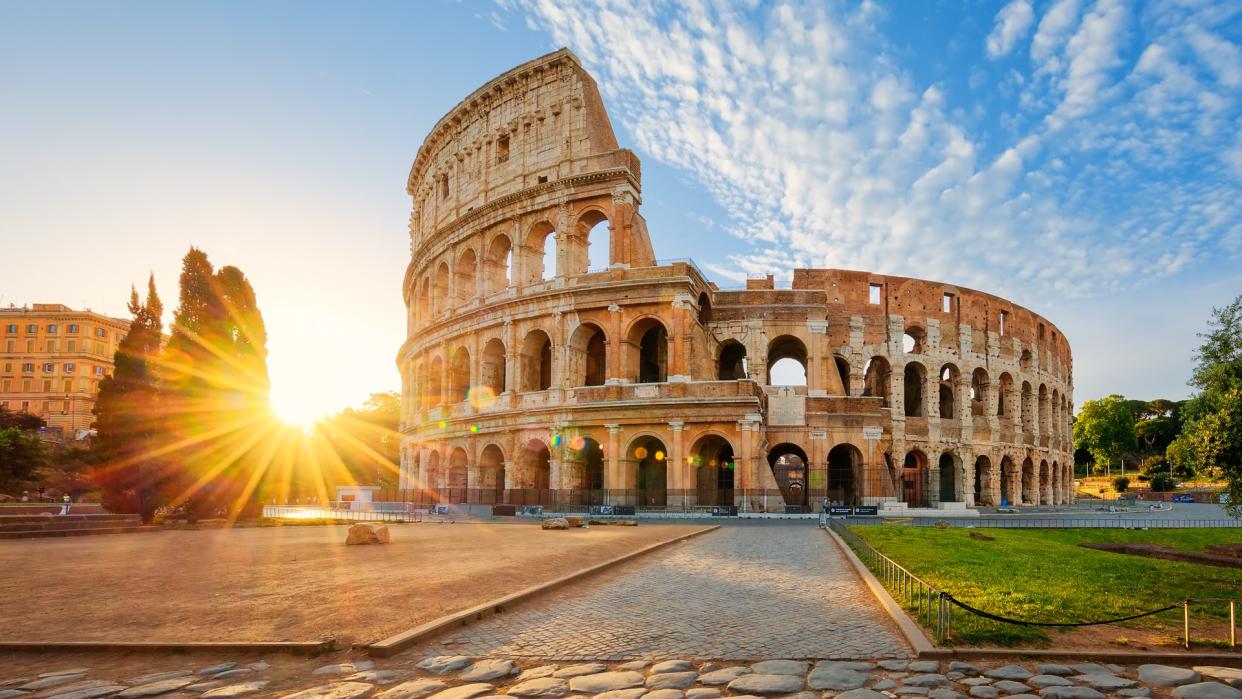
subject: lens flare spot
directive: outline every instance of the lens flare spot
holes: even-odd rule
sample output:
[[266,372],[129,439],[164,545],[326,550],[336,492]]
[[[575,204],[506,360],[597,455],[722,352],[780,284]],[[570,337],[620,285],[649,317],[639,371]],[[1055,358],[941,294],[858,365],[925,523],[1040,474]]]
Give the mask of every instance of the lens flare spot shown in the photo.
[[657,450],[654,455],[656,460],[660,461],[664,460],[665,456],[664,452],[662,451]]
[[472,408],[477,410],[489,408],[495,403],[496,398],[495,393],[491,387],[487,386],[471,386],[467,392],[467,399]]
[[563,437],[559,434],[555,434],[552,438],[552,446],[556,447],[560,447],[563,442]]
[[635,457],[641,460],[646,458],[648,454],[648,450],[644,447],[640,446],[635,451]]
[[438,423],[438,428],[444,430],[447,426],[447,422],[444,420],[440,420]]
[[585,439],[581,436],[576,436],[571,442],[571,447],[575,450],[580,451],[584,449],[586,445]]
[[474,424],[470,426],[470,431],[477,434],[480,430],[479,426],[480,425]]

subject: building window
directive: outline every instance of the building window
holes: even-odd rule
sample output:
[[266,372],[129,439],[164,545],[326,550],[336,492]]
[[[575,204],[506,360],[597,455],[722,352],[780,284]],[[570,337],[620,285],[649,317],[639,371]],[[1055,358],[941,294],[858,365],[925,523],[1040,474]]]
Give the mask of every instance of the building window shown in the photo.
[[950,293],[944,293],[942,303],[942,311],[946,313],[952,313],[954,296]]
[[54,373],[54,364],[50,363],[43,363],[43,373]]
[[106,374],[103,366],[96,366],[94,369],[95,376],[102,377]]
[[17,324],[8,324],[6,328],[6,333],[13,334],[17,332]]
[[22,401],[21,404],[21,411],[24,412],[28,412],[29,408],[29,401]]
[[78,333],[78,324],[68,324],[68,333],[73,334]]
[[33,373],[34,369],[33,363],[23,363],[22,368],[22,373]]
[[881,303],[881,292],[882,288],[880,284],[869,284],[869,303],[873,305],[877,305]]
[[1003,337],[1006,333],[1006,328],[1009,312],[1002,310],[999,317],[999,334]]
[[64,366],[64,373],[74,373],[75,369],[75,365],[72,363],[66,363]]
[[448,177],[446,176],[441,180],[440,191],[440,199],[448,199],[450,191]]
[[96,336],[101,338],[106,337],[106,329],[102,328],[96,328]]
[[500,163],[506,162],[509,158],[510,150],[510,139],[508,135],[504,135],[499,138],[497,142],[497,162]]
[[58,326],[55,324],[49,324],[47,328],[47,332],[50,334],[55,334],[57,331]]
[[70,354],[76,352],[76,344],[77,346],[76,340],[70,338],[67,342],[68,346],[67,350]]
[[38,328],[37,324],[27,324],[27,334],[35,334],[38,332]]

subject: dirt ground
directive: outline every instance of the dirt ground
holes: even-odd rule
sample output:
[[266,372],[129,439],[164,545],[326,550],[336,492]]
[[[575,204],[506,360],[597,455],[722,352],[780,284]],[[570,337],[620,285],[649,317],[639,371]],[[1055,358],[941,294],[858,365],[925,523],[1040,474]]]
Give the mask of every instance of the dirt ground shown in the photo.
[[0,610],[4,641],[305,641],[334,636],[340,645],[378,640],[440,616],[543,582],[696,529],[684,526],[594,527],[587,530],[545,531],[531,524],[427,523],[392,526],[393,543],[381,546],[344,546],[346,526],[315,526],[189,531],[0,542]]

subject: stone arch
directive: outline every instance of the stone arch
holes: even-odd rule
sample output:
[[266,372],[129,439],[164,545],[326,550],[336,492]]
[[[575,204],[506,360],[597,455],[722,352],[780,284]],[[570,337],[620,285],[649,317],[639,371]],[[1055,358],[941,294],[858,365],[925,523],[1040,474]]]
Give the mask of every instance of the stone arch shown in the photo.
[[997,505],[993,493],[999,486],[991,459],[986,455],[981,454],[975,459],[974,468],[974,503],[976,507],[985,505],[992,506]]
[[626,347],[629,370],[628,377],[636,383],[659,383],[667,381],[669,346],[667,329],[659,319],[649,316],[643,316],[632,323],[626,337]]
[[531,226],[526,237],[526,248],[529,252],[526,266],[526,283],[531,284],[554,278],[557,274],[556,263],[556,232],[554,226],[546,220],[542,220]]
[[1049,464],[1046,459],[1041,459],[1039,464],[1038,479],[1038,501],[1034,504],[1052,504],[1052,477]]
[[984,368],[980,367],[972,371],[971,384],[971,416],[985,416],[987,413],[989,382],[988,373]]
[[605,384],[607,369],[607,340],[604,330],[598,325],[592,322],[581,323],[571,334],[568,345],[570,351],[568,372],[573,386],[600,386]]
[[1021,429],[1024,434],[1032,434],[1034,430],[1034,398],[1031,384],[1027,381],[1023,381],[1021,385]]
[[[777,385],[804,386],[808,385],[808,354],[805,343],[801,339],[791,335],[781,335],[772,340],[769,344],[767,358],[767,385]],[[778,375],[779,384],[773,384],[774,375]]]
[[516,504],[541,504],[545,499],[545,492],[552,488],[551,477],[551,453],[547,444],[539,439],[527,439],[520,444],[515,457],[516,465],[513,481],[514,488],[525,492],[520,494],[521,502]]
[[885,408],[889,406],[890,396],[891,367],[886,358],[879,356],[874,356],[868,362],[865,368],[864,385],[864,396],[873,396],[883,398]]
[[902,472],[902,501],[910,507],[924,507],[928,506],[929,470],[929,462],[925,453],[920,449],[911,449],[904,457]]
[[442,480],[441,457],[439,451],[435,449],[429,450],[427,462],[423,475],[423,488],[430,490],[437,490],[443,487]]
[[532,329],[523,340],[520,356],[519,374],[520,378],[519,390],[525,392],[546,390],[551,387],[552,375],[552,346],[551,339],[543,329]]
[[1038,426],[1041,437],[1050,437],[1049,433],[1051,426],[1049,395],[1047,385],[1042,383],[1038,385],[1037,394],[1037,412]]
[[941,367],[938,384],[939,412],[941,419],[958,419],[957,409],[958,401],[957,396],[960,373],[956,365],[947,362]]
[[938,462],[939,475],[938,490],[938,502],[958,502],[962,500],[962,476],[961,459],[952,450],[941,453]]
[[432,282],[430,276],[425,276],[418,285],[417,300],[417,311],[420,323],[427,323],[432,317],[432,311],[431,294]]
[[461,254],[457,261],[455,273],[456,299],[457,305],[464,305],[476,297],[478,265],[477,256],[473,248],[466,248]]
[[1002,457],[999,469],[999,489],[1001,502],[998,504],[1011,506],[1016,504],[1020,497],[1021,474],[1016,472],[1016,467],[1011,456],[1007,454]]
[[1065,500],[1063,491],[1064,489],[1063,475],[1058,461],[1054,460],[1051,465],[1051,477],[1052,499],[1051,504],[1057,505],[1064,504]]
[[837,378],[840,380],[841,387],[841,391],[840,395],[846,396],[850,396],[850,377],[851,369],[848,359],[838,354],[833,354],[833,360]]
[[468,492],[470,487],[469,478],[469,462],[468,455],[465,449],[459,446],[452,449],[450,453],[445,485],[447,489],[447,495],[451,502],[460,503],[468,503]]
[[1012,420],[1014,417],[1012,413],[1012,400],[1013,380],[1011,376],[1007,371],[1000,375],[997,402],[997,415]]
[[664,507],[667,503],[667,489],[668,451],[663,441],[657,437],[648,435],[640,435],[632,439],[626,451],[627,458],[635,467],[636,502],[638,506],[649,507]]
[[1029,456],[1022,461],[1021,476],[1021,504],[1038,504],[1038,482],[1035,464]]
[[476,488],[479,492],[479,501],[487,504],[503,502],[506,487],[505,460],[504,452],[500,446],[494,443],[489,443],[480,451],[478,471],[480,483],[476,484]]
[[926,415],[924,408],[924,388],[926,380],[926,370],[920,362],[908,362],[904,367],[904,414],[908,417],[922,417]]
[[446,402],[452,404],[467,400],[471,384],[470,373],[470,352],[465,346],[459,346],[453,351],[449,368],[449,384]]
[[450,306],[449,292],[450,284],[450,268],[446,261],[441,260],[437,266],[434,278],[432,296],[432,314],[437,317],[444,313]]
[[695,473],[696,504],[703,506],[729,506],[734,504],[735,472],[736,461],[734,447],[726,437],[715,433],[708,433],[700,436],[690,449],[689,464]]
[[827,497],[831,502],[849,506],[859,505],[861,501],[860,482],[859,474],[864,470],[862,452],[851,443],[842,443],[834,446],[828,453],[827,484]]
[[575,266],[578,273],[607,270],[611,263],[611,237],[612,225],[606,213],[599,208],[591,207],[579,215],[576,224],[577,235],[582,242],[582,250]]
[[428,407],[444,404],[443,379],[443,361],[440,355],[436,354],[429,363],[427,382],[428,389],[427,393]]
[[902,341],[903,342],[902,349],[907,354],[922,354],[926,351],[927,337],[926,330],[920,326],[916,325],[910,325],[904,330]]
[[485,344],[482,353],[480,364],[480,380],[482,385],[490,390],[493,395],[498,395],[506,391],[506,349],[503,341],[499,338],[494,337]]
[[513,244],[506,234],[498,234],[492,238],[488,247],[485,262],[485,293],[492,294],[500,292],[512,285],[513,255]]
[[718,380],[735,380],[747,378],[746,363],[746,347],[738,341],[730,339],[721,344],[717,365],[718,369],[717,376]]
[[791,443],[781,443],[772,447],[767,454],[769,464],[787,507],[805,508],[807,504],[810,462],[805,451],[798,445]]
[[698,299],[698,322],[702,325],[706,325],[712,321],[712,309],[710,297],[707,292],[700,292]]

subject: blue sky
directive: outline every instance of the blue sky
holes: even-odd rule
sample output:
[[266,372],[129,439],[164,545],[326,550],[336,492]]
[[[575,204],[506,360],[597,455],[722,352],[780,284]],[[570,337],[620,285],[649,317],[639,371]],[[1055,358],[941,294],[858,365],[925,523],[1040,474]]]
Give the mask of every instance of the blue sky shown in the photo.
[[286,413],[315,414],[358,402],[370,391],[397,387],[393,356],[405,333],[399,283],[408,257],[406,176],[421,139],[440,116],[481,83],[526,60],[566,44],[597,76],[619,138],[643,158],[644,208],[659,258],[692,257],[723,286],[765,270],[787,279],[793,266],[839,266],[944,280],[1001,294],[1044,314],[1060,326],[1075,350],[1075,403],[1116,391],[1132,397],[1185,397],[1192,349],[1210,311],[1242,291],[1242,7],[1235,3],[1072,0],[965,3],[663,3],[587,0],[570,7],[545,0],[425,1],[414,3],[5,3],[0,9],[0,239],[0,303],[61,302],[122,315],[129,286],[153,271],[171,310],[180,256],[195,243],[218,264],[237,264],[251,277],[269,325],[274,399]]

